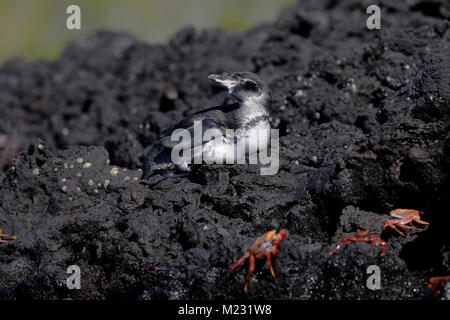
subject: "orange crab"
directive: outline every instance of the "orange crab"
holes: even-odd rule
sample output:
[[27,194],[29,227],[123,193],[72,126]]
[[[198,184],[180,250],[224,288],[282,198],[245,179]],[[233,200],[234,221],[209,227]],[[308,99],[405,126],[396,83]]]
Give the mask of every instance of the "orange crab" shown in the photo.
[[450,279],[450,275],[446,276],[431,277],[429,280],[428,289],[432,291],[439,296],[440,292],[439,288],[444,286],[446,282]]
[[[17,239],[18,237],[18,236],[3,234],[2,229],[0,229],[0,243],[5,243],[10,241],[9,239]],[[7,240],[2,239],[5,238],[10,238]]]
[[370,233],[370,230],[357,230],[353,236],[349,236],[345,238],[337,245],[337,247],[329,252],[329,255],[331,255],[341,248],[343,246],[350,243],[355,242],[365,242],[375,246],[379,246],[381,247],[381,251],[380,256],[383,256],[386,248],[386,243],[379,235]]
[[276,258],[277,252],[277,245],[284,240],[287,235],[287,230],[282,230],[278,233],[274,230],[272,230],[267,232],[256,240],[252,245],[249,251],[239,259],[233,267],[226,273],[228,278],[232,272],[248,258],[249,260],[249,270],[244,283],[244,290],[247,294],[248,281],[250,277],[253,273],[255,269],[255,259],[261,259],[266,258],[268,262],[270,271],[273,277],[275,276],[271,261],[271,255]]
[[429,223],[421,220],[419,215],[424,213],[418,210],[410,209],[395,209],[390,212],[390,215],[396,219],[387,220],[383,226],[383,230],[389,227],[393,229],[403,236],[405,236],[405,234],[395,227],[397,226],[404,229],[410,230],[423,231],[423,229],[405,225],[414,221],[424,225],[428,225]]

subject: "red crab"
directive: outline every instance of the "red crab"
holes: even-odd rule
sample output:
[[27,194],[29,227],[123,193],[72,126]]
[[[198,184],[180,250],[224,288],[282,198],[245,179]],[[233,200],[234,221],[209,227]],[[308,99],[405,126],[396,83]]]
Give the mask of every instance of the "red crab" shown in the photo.
[[405,236],[405,234],[395,227],[397,226],[404,229],[411,230],[422,231],[424,230],[414,227],[405,225],[414,221],[421,224],[428,225],[429,223],[421,220],[419,215],[424,212],[412,209],[395,209],[390,212],[390,215],[396,219],[387,220],[383,226],[383,230],[389,227],[393,229],[399,233],[403,236]]
[[[9,240],[12,239],[17,239],[18,237],[18,236],[3,234],[2,230],[0,228],[0,243],[3,243],[11,241]],[[11,238],[7,240],[2,239],[3,238]]]
[[246,294],[247,292],[248,280],[253,273],[255,269],[255,259],[261,259],[266,258],[268,262],[270,271],[273,277],[275,276],[271,261],[271,255],[276,258],[277,252],[277,245],[282,242],[287,235],[287,230],[282,230],[277,234],[275,230],[272,230],[267,232],[256,240],[252,245],[249,251],[239,259],[233,267],[226,273],[228,278],[232,272],[248,258],[249,258],[249,270],[244,283],[244,290]]
[[428,289],[432,291],[436,294],[438,295],[440,294],[440,290],[438,290],[438,288],[443,287],[448,280],[450,279],[450,275],[446,276],[431,277],[429,280]]
[[379,235],[370,233],[370,230],[358,230],[353,236],[349,236],[345,238],[337,245],[337,247],[329,252],[329,255],[331,255],[345,245],[354,242],[365,242],[375,246],[379,246],[381,247],[381,251],[380,256],[383,256],[386,248],[386,243]]

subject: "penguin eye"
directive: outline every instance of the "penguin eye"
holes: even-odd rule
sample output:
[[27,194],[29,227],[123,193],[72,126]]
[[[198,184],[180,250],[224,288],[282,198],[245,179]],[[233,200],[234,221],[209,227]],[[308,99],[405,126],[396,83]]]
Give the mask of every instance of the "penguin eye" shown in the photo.
[[246,80],[244,84],[246,88],[252,91],[257,91],[259,87],[257,83],[251,80]]

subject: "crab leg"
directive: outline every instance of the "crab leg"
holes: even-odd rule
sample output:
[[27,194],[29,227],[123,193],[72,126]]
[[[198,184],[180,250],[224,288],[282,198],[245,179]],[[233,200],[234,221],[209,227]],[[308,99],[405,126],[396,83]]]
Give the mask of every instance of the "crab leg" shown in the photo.
[[380,245],[381,247],[380,257],[383,257],[386,249],[386,245],[382,246],[384,245]]
[[0,237],[5,238],[11,238],[16,239],[19,237],[17,236],[4,234],[0,234]]
[[330,256],[340,249],[341,247],[341,243],[337,245],[335,249],[331,250],[328,254]]
[[396,225],[387,223],[383,226],[383,230],[386,229],[387,226],[391,227],[393,229],[403,236],[404,236],[406,235],[394,226]]
[[416,219],[413,219],[415,222],[426,225],[429,225],[429,223],[422,220],[418,217],[414,218]]
[[250,253],[249,252],[247,253],[239,259],[236,263],[228,272],[226,276],[227,277],[229,277],[232,272],[248,258],[250,257]]
[[347,244],[352,243],[350,242],[355,242],[357,241],[356,238],[352,237],[341,241],[336,247],[336,248],[330,251],[329,254],[330,255],[331,255],[341,248],[342,247]]
[[255,269],[255,257],[252,255],[250,255],[249,260],[249,270],[245,280],[244,287],[244,292],[247,293],[248,282],[250,277],[253,273]]
[[386,242],[380,238],[379,240],[377,239],[371,241],[373,242],[370,242],[374,245],[382,247],[381,248],[380,257],[384,256],[384,255],[386,248]]
[[410,226],[404,225],[400,225],[398,226],[404,229],[411,230],[422,231],[425,229],[422,229]]
[[275,278],[275,275],[273,267],[271,261],[271,255],[270,251],[269,251],[265,253],[265,256],[268,262],[269,268],[270,271],[272,276]]
[[16,239],[19,237],[17,236],[5,234],[4,235],[2,231],[0,228],[0,242],[3,243],[9,242],[9,240],[5,240],[1,239],[2,238],[7,238]]

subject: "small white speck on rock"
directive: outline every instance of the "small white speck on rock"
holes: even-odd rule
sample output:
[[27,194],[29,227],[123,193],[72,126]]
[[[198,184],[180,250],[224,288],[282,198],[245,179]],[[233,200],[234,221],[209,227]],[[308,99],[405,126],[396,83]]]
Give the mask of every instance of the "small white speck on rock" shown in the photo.
[[86,162],[83,166],[83,168],[89,168],[93,165],[89,162]]
[[295,94],[295,97],[302,97],[304,94],[303,90],[299,89]]
[[113,167],[110,172],[112,176],[113,175],[114,176],[118,175],[119,171],[117,167]]
[[172,89],[168,89],[165,93],[165,95],[168,99],[172,100],[176,100],[178,97],[178,93],[175,89],[171,88]]

